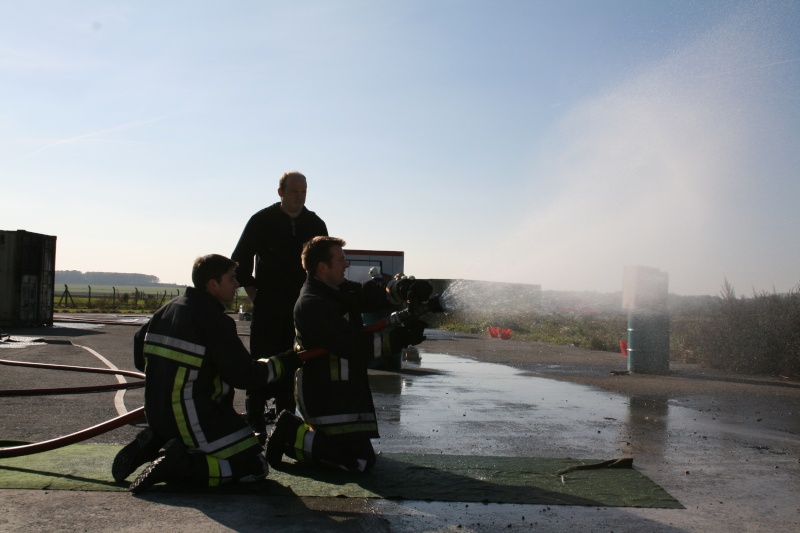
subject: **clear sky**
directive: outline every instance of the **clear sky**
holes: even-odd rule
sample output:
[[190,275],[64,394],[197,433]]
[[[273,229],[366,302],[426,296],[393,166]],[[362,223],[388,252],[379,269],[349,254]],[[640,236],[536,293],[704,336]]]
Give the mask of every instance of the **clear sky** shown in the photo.
[[324,218],[331,234],[347,239],[349,249],[404,250],[406,273],[422,278],[460,278],[540,284],[544,290],[621,291],[624,265],[644,265],[668,272],[671,293],[717,294],[726,278],[740,294],[796,288],[800,279],[800,2],[611,0],[559,1],[526,0],[114,1],[1,1],[0,15],[0,230],[24,230],[58,236],[57,270],[135,272],[158,276],[162,282],[189,283],[192,259],[209,252],[230,255],[249,216],[277,200],[277,179],[285,170],[300,170],[310,180],[307,206]]

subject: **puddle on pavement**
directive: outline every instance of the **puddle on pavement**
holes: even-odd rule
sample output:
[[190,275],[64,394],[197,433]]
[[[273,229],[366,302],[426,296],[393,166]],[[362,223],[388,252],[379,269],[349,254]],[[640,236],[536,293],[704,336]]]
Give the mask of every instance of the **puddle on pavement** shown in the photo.
[[0,340],[0,349],[5,349],[24,348],[30,346],[38,346],[47,344],[41,337],[36,337],[18,336],[14,335],[12,336],[3,336]]
[[[421,352],[422,362],[417,368],[436,371],[430,374],[390,373],[370,376],[382,438],[373,441],[378,452],[401,453],[568,458],[595,460],[634,457],[634,467],[677,492],[676,497],[691,489],[703,494],[699,499],[707,506],[712,493],[714,504],[750,497],[751,493],[767,494],[777,508],[793,507],[796,493],[781,487],[796,485],[797,440],[795,435],[760,431],[739,423],[721,422],[714,414],[678,405],[674,400],[653,401],[617,394],[590,387],[524,374],[515,368],[477,361],[469,358]],[[510,513],[518,510],[523,527],[532,527],[537,520],[529,506],[456,504],[444,502],[384,501],[374,503],[383,516],[395,517],[399,528],[406,530],[450,528],[455,521],[502,527],[509,522]],[[724,478],[725,490],[720,492],[719,484]],[[555,524],[553,530],[565,529]]]
[[96,323],[80,322],[53,322],[53,328],[64,328],[71,329],[88,330],[99,329],[103,327],[103,324]]
[[416,451],[423,453],[550,456],[606,459],[631,453],[637,435],[646,435],[652,453],[663,454],[668,426],[680,418],[686,424],[696,424],[696,412],[667,403],[629,397],[577,384],[526,375],[511,367],[447,355],[422,352],[421,365],[404,364],[407,369],[430,369],[432,373],[414,372],[385,373],[370,376],[382,438],[376,442],[376,448],[387,452]]

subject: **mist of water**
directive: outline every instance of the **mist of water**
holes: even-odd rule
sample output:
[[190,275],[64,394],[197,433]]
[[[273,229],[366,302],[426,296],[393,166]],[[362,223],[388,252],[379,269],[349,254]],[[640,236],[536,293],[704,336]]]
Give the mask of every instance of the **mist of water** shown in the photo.
[[458,311],[462,312],[477,311],[480,300],[477,294],[469,288],[469,283],[463,280],[456,280],[448,285],[444,291],[440,294],[440,304],[446,313],[450,313]]
[[[721,24],[608,92],[571,109],[529,170],[533,187],[526,192],[532,199],[530,211],[511,223],[513,228],[486,253],[490,278],[541,284],[544,289],[620,291],[625,265],[647,265],[669,273],[671,291],[679,294],[717,294],[725,278],[741,290],[789,290],[800,281],[800,255],[795,244],[798,222],[793,204],[800,190],[796,169],[800,167],[800,112],[800,47],[797,36],[800,6],[758,2],[749,4]],[[496,257],[514,257],[514,261],[497,264]]]
[[468,313],[501,311],[505,313],[518,312],[526,312],[533,308],[540,308],[541,298],[541,293],[538,286],[519,284],[496,283],[467,280],[455,280],[449,284],[440,296],[439,301],[446,312],[457,312]]

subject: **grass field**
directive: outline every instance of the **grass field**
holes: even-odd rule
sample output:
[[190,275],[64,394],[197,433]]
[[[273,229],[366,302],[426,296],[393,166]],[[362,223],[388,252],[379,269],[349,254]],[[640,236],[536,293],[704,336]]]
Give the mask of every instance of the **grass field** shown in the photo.
[[[83,312],[152,312],[171,299],[184,293],[186,287],[174,285],[144,286],[119,286],[101,285],[85,286],[73,285],[68,287],[68,295],[63,287],[54,294],[54,309],[59,312],[67,312],[71,310]],[[237,297],[231,305],[229,310],[238,310],[240,304],[247,311],[251,311],[251,304],[243,289],[238,289]]]

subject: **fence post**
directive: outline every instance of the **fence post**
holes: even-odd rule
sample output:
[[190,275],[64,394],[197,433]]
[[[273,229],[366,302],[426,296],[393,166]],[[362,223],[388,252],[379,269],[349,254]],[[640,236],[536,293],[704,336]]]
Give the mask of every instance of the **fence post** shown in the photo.
[[69,291],[68,286],[69,285],[65,284],[65,290],[60,299],[57,305],[60,306],[62,301],[63,301],[65,305],[68,305],[68,302],[71,302],[73,308],[77,308],[72,297],[72,296]]
[[92,290],[90,284],[88,287],[88,303],[87,308],[90,309],[91,309],[92,305],[91,306]]
[[114,286],[112,286],[112,308],[116,309],[116,290]]

